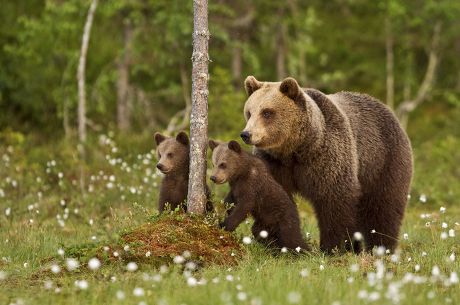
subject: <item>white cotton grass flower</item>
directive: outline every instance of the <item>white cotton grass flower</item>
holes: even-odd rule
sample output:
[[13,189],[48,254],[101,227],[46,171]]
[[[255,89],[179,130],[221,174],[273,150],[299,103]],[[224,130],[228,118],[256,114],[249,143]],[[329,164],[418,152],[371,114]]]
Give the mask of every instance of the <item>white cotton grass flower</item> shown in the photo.
[[363,240],[363,236],[361,232],[355,232],[353,235],[354,240],[359,241]]
[[85,280],[79,280],[75,281],[75,286],[80,289],[83,290],[84,290],[88,289],[89,285],[87,281]]
[[197,286],[198,282],[196,278],[192,277],[188,277],[187,280],[187,284],[189,287],[193,287]]
[[176,264],[183,264],[185,262],[185,258],[183,257],[184,256],[178,255],[174,257],[173,262]]
[[354,273],[358,272],[359,270],[359,265],[355,263],[356,264],[352,264],[350,267],[350,271]]
[[448,233],[446,232],[441,232],[440,237],[443,241],[444,240],[448,238]]
[[409,238],[409,237],[408,233],[404,233],[403,235],[403,239],[406,240],[410,239]]
[[89,269],[94,271],[100,268],[101,264],[100,260],[97,258],[91,258],[88,262],[88,267]]
[[77,260],[73,258],[70,258],[66,259],[66,267],[68,271],[72,271],[77,269],[78,267],[79,269],[79,264],[78,260]]
[[151,251],[147,251],[145,254],[146,257],[150,257],[151,255]]
[[419,198],[419,201],[423,203],[426,203],[427,201],[427,196],[425,194],[421,194]]
[[58,255],[63,256],[64,256],[65,253],[63,249],[61,248],[57,250]]
[[11,215],[11,208],[9,207],[5,209],[5,216],[7,217]]
[[125,297],[125,293],[121,290],[118,290],[116,293],[116,298],[119,300],[124,300],[126,296]]
[[259,234],[261,238],[267,238],[268,236],[268,232],[265,230],[261,230]]
[[457,273],[455,272],[451,272],[449,279],[450,283],[453,284],[458,284],[459,282],[459,278]]
[[6,280],[6,279],[8,275],[5,271],[0,270],[0,281]]
[[431,274],[433,275],[431,276],[438,277],[440,275],[440,271],[439,267],[435,265],[436,266],[433,266]]
[[321,264],[319,267],[319,270],[323,271],[325,269],[324,265]]
[[300,271],[300,276],[304,278],[308,277],[309,275],[309,270],[305,268]]
[[133,295],[137,297],[141,297],[145,295],[145,292],[143,288],[139,287],[135,287],[133,290]]
[[53,264],[50,268],[50,269],[52,273],[57,274],[60,272],[61,272],[61,267],[59,265],[55,264]]
[[242,240],[244,244],[248,245],[251,244],[252,240],[249,236],[244,236]]
[[452,262],[454,262],[456,258],[455,253],[453,253],[449,256],[449,260]]
[[292,291],[288,293],[287,297],[288,303],[293,304],[295,304],[300,303],[301,299],[301,294],[299,292],[295,291]]
[[446,222],[442,222],[441,227],[445,229],[446,228],[448,228],[448,224]]
[[455,237],[455,230],[454,229],[450,229],[448,232],[449,237],[453,237],[451,238]]
[[441,208],[440,206],[440,211],[441,213],[445,213],[446,212],[446,208],[442,206]]
[[130,272],[133,272],[137,270],[138,268],[138,266],[136,262],[129,262],[126,266],[126,270]]
[[287,251],[288,251],[286,247],[282,247],[281,250],[282,253],[287,253]]
[[237,299],[240,301],[245,301],[247,298],[247,294],[244,292],[241,291],[237,293]]

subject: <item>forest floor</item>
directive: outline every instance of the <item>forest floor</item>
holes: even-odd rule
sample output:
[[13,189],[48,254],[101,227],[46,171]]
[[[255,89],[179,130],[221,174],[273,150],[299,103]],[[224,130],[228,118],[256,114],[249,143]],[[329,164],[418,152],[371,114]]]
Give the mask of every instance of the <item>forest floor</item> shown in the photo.
[[[299,256],[281,253],[274,255],[250,239],[250,220],[240,226],[236,233],[227,236],[231,256],[212,265],[203,255],[204,264],[188,263],[188,258],[198,246],[190,242],[190,252],[181,248],[160,262],[148,259],[155,255],[143,248],[141,255],[132,255],[137,246],[142,245],[124,237],[142,228],[145,237],[145,224],[158,222],[156,206],[158,184],[161,178],[155,170],[155,155],[148,148],[144,154],[129,152],[129,147],[119,147],[110,136],[101,136],[87,156],[87,164],[80,169],[77,151],[66,144],[55,145],[52,152],[42,148],[25,149],[18,145],[0,146],[0,304],[254,304],[325,304],[329,305],[364,304],[460,304],[460,242],[460,206],[442,206],[430,204],[429,194],[410,199],[402,230],[399,250],[393,255],[350,254],[326,256],[317,250],[319,237],[315,219],[309,204],[299,199],[298,203],[302,221],[302,230],[315,247],[311,254]],[[84,192],[79,181],[80,170],[85,174]],[[215,198],[222,198],[225,189],[217,188]],[[174,226],[165,226],[165,236],[174,231]],[[215,232],[220,233],[211,223],[205,223]],[[207,240],[200,247],[217,241]]]

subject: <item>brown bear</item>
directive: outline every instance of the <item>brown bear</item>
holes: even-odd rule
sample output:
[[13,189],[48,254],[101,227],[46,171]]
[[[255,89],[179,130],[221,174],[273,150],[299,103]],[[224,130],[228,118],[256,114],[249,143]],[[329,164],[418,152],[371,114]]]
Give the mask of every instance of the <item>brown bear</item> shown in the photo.
[[[162,213],[168,205],[172,211],[179,207],[186,211],[186,202],[188,190],[189,172],[189,138],[185,132],[178,133],[176,137],[167,137],[157,132],[154,136],[155,141],[157,145],[158,162],[156,166],[164,175],[160,188],[159,201],[159,212]],[[206,209],[209,212],[213,210],[213,206],[210,197],[210,191],[206,184],[206,194],[208,199]]]
[[305,251],[309,249],[301,234],[299,217],[296,205],[282,187],[271,175],[265,163],[259,158],[242,150],[240,145],[235,141],[220,144],[210,139],[209,144],[212,151],[213,174],[210,178],[216,184],[230,183],[230,198],[236,204],[221,226],[228,231],[234,231],[243,220],[250,214],[254,217],[254,223],[252,227],[252,232],[256,240],[267,245],[299,251]]
[[329,253],[336,247],[340,249],[349,248],[354,232],[361,232],[364,236],[367,250],[371,250],[374,246],[383,246],[392,251],[397,246],[398,236],[406,205],[412,174],[412,152],[409,139],[392,112],[383,104],[369,95],[349,92],[343,92],[327,95],[315,89],[301,88],[294,78],[288,78],[278,83],[257,81],[252,75],[245,79],[245,86],[248,96],[244,109],[244,115],[247,122],[241,136],[245,143],[254,145],[254,153],[264,159],[268,164],[271,172],[288,193],[298,193],[312,202],[319,226],[321,249]]

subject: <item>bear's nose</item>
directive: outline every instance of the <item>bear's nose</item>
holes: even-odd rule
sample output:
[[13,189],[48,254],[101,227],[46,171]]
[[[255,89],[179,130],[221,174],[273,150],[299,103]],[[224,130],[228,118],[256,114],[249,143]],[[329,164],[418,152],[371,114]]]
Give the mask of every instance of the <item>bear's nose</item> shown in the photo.
[[211,176],[210,179],[212,181],[215,183],[216,181],[216,177],[215,176]]
[[159,163],[158,163],[156,167],[161,171],[165,170],[164,169],[164,168],[163,164]]
[[246,144],[250,144],[250,141],[251,135],[248,131],[244,131],[242,132],[241,132],[240,136],[242,139]]

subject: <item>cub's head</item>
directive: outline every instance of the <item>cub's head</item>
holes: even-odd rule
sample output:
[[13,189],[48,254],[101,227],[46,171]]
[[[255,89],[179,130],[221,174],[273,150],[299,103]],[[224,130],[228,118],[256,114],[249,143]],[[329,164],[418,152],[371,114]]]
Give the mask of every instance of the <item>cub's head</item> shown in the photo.
[[291,140],[295,130],[299,128],[300,119],[307,106],[306,99],[308,98],[297,82],[294,78],[287,78],[281,82],[274,83],[268,82],[261,82],[257,80],[252,76],[248,76],[245,81],[245,87],[248,97],[244,109],[244,114],[246,121],[246,126],[240,135],[244,142],[255,146],[262,149],[271,149],[275,150],[284,145],[286,141]]
[[173,173],[183,170],[188,168],[189,158],[189,138],[185,132],[181,132],[175,137],[168,137],[161,134],[157,132],[154,136],[154,139],[157,145],[157,152],[159,160],[156,167],[164,174]]
[[212,151],[212,156],[213,170],[210,178],[214,183],[218,184],[222,184],[226,182],[230,181],[235,177],[243,170],[241,161],[242,157],[242,151],[241,147],[238,142],[232,140],[228,143],[219,143],[213,140],[209,140],[209,146]]

